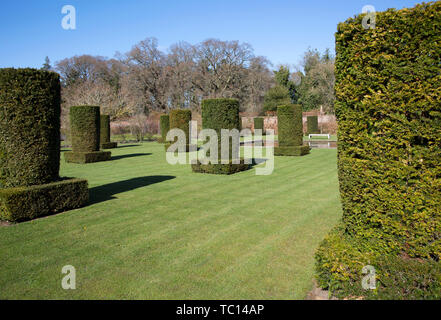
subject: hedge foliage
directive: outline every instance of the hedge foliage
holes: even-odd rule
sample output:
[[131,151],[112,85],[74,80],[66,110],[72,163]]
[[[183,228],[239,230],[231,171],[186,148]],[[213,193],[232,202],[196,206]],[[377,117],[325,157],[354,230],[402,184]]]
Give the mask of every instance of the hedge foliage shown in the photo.
[[161,115],[160,118],[160,126],[161,138],[160,142],[163,143],[165,143],[167,134],[170,128],[170,122],[169,115]]
[[105,161],[111,160],[111,152],[107,151],[82,152],[77,152],[66,151],[64,154],[65,161],[69,163],[74,163],[83,164],[96,162]]
[[110,116],[108,115],[100,115],[100,143],[106,143],[110,142]]
[[169,118],[170,129],[175,129],[175,128],[183,130],[186,136],[187,143],[188,145],[191,139],[190,134],[190,127],[189,123],[192,119],[192,115],[191,110],[185,109],[174,109],[170,111]]
[[301,156],[309,154],[310,150],[310,146],[286,146],[284,147],[275,147],[274,150],[274,155],[277,156]]
[[231,160],[229,164],[220,164],[222,163],[214,164],[203,164],[199,162],[192,164],[192,168],[193,172],[201,173],[216,174],[223,174],[228,175],[247,170],[249,169],[251,165],[244,162],[242,159],[241,162],[235,165]]
[[100,150],[100,106],[72,106],[70,109],[70,116],[71,134],[72,148],[73,152],[94,152]]
[[300,105],[287,104],[289,105],[282,105],[277,108],[278,126],[278,141],[280,147],[291,146],[303,146],[303,132],[302,113],[302,109]]
[[[338,135],[338,162],[340,189],[343,209],[343,222],[342,233],[347,241],[341,246],[336,236],[332,242],[324,242],[318,254],[318,275],[321,283],[344,288],[350,284],[357,285],[346,270],[358,270],[360,266],[349,256],[350,248],[356,246],[360,257],[369,256],[369,252],[381,253],[386,260],[401,255],[421,259],[427,263],[440,263],[441,249],[441,119],[441,45],[441,1],[418,5],[412,9],[390,10],[376,14],[376,29],[364,29],[362,25],[363,14],[339,24],[336,36],[336,96],[335,109],[339,124]],[[330,270],[325,277],[324,269]]]
[[0,219],[15,222],[23,221],[67,210],[78,208],[84,205],[88,202],[89,196],[88,184],[87,180],[81,179],[66,179],[48,184],[0,189]]
[[33,69],[18,69],[9,68],[0,70],[0,187],[10,187],[27,186],[47,183],[57,180],[59,176],[60,144],[60,82],[58,74],[51,72]]
[[320,132],[318,124],[318,116],[307,116],[307,134],[320,134]]
[[262,130],[262,135],[264,132],[264,118],[260,117],[256,117],[252,120],[254,120],[254,130],[260,130],[258,129]]
[[215,130],[218,135],[219,141],[221,137],[221,129],[238,129],[241,127],[239,113],[239,101],[236,99],[207,99],[202,101],[201,107],[202,115],[202,125],[203,129],[211,129]]

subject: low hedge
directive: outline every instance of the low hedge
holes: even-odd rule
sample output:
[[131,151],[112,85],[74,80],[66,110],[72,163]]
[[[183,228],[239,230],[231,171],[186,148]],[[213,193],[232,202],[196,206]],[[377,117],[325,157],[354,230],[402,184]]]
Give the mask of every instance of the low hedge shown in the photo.
[[277,156],[301,156],[306,155],[310,153],[310,147],[308,146],[288,146],[284,147],[275,147],[274,150],[274,155]]
[[264,118],[260,117],[256,117],[252,120],[254,120],[254,133],[255,131],[260,129],[263,135],[265,133],[264,126]]
[[307,116],[307,134],[320,134],[320,132],[318,124],[318,116]]
[[164,143],[165,143],[167,134],[170,128],[170,122],[169,115],[161,115],[160,118],[160,126],[161,138],[157,140],[159,141],[157,142]]
[[101,149],[110,149],[117,148],[118,144],[117,142],[108,142],[106,143],[101,143]]
[[244,162],[242,159],[240,164],[233,164],[231,160],[229,164],[210,164],[212,163],[207,164],[203,164],[198,161],[192,165],[192,171],[198,173],[219,174],[223,174],[228,175],[236,173],[250,169],[251,165]]
[[71,136],[72,150],[79,153],[99,151],[100,147],[100,106],[72,106],[70,109],[70,116]]
[[64,152],[64,157],[66,162],[68,163],[72,163],[83,164],[96,162],[105,161],[111,160],[111,152],[106,151],[84,152],[80,152],[66,151],[68,152]]
[[81,179],[67,179],[47,184],[12,188],[0,189],[0,219],[14,222],[18,222],[33,219],[39,217],[81,207],[87,203],[89,198],[88,184],[87,180]]
[[56,181],[59,177],[60,147],[60,82],[59,75],[53,72],[33,69],[19,69],[8,68],[0,70],[0,187],[13,187],[34,185]]
[[[375,241],[371,240],[367,242],[353,237],[344,232],[344,225],[339,225],[323,240],[315,255],[316,263],[316,274],[318,283],[321,287],[329,290],[331,295],[340,298],[355,298],[362,297],[366,299],[387,299],[402,300],[407,299],[411,300],[418,299],[441,299],[441,263],[428,259],[412,259],[405,255],[390,255],[385,251],[379,251],[371,249],[375,246]],[[362,288],[362,278],[367,275],[362,273],[363,267],[368,265],[374,266],[376,274],[376,290],[367,290]]]

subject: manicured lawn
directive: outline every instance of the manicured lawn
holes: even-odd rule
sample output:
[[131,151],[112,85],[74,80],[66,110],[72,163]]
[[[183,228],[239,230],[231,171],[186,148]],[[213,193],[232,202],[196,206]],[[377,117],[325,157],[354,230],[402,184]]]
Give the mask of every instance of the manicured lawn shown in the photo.
[[[341,216],[336,167],[336,150],[312,150],[310,155],[303,157],[276,157],[274,173],[268,176],[255,176],[255,169],[229,176],[193,174],[189,165],[169,165],[165,160],[164,146],[155,142],[124,146],[112,150],[114,161],[83,165],[67,164],[62,160],[61,175],[88,178],[92,203],[84,208],[11,226],[0,227],[0,298],[79,299],[303,299],[311,288],[313,279],[314,251],[324,236],[336,223]],[[61,286],[63,265],[73,265],[77,272],[77,290],[63,290]]]

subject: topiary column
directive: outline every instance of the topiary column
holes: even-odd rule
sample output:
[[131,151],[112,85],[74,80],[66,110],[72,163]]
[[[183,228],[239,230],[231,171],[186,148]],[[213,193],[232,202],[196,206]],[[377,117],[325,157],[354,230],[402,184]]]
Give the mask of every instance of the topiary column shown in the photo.
[[242,160],[237,164],[233,163],[232,154],[232,141],[230,137],[229,146],[229,156],[230,154],[229,164],[221,164],[221,130],[226,129],[230,130],[235,129],[239,130],[241,126],[239,112],[239,101],[235,99],[208,99],[202,101],[201,107],[202,113],[202,125],[203,129],[211,129],[215,130],[218,136],[218,148],[219,164],[201,164],[200,162],[191,165],[194,172],[221,174],[230,174],[245,170],[249,168],[249,165]]
[[254,132],[259,129],[262,130],[262,135],[264,135],[265,134],[264,129],[264,118],[260,117],[256,117],[252,120],[254,120]]
[[[169,130],[175,129],[179,129],[185,132],[186,140],[185,148],[187,152],[190,151],[191,146],[190,144],[191,140],[190,133],[190,123],[192,116],[191,110],[185,109],[175,109],[170,111],[169,118]],[[171,144],[176,142],[177,138],[176,137],[174,142],[166,142],[165,146],[167,150]]]
[[278,140],[279,146],[275,148],[274,155],[279,156],[302,156],[308,154],[310,150],[309,146],[303,146],[303,132],[302,111],[302,107],[299,105],[294,105],[290,104],[288,105],[279,106],[277,110],[278,124]]
[[157,141],[161,143],[166,143],[166,137],[168,132],[170,128],[169,115],[161,115],[160,118],[160,126],[161,138]]
[[318,116],[307,116],[307,134],[320,134],[320,132],[318,124]]
[[64,152],[66,162],[81,163],[87,163],[110,160],[111,156],[111,152],[100,151],[100,107],[96,106],[72,106],[70,109],[70,116],[71,134],[72,152]]
[[[338,120],[338,176],[343,213],[342,224],[323,241],[316,255],[317,262],[316,266],[319,284],[324,287],[331,285],[340,296],[370,296],[376,299],[439,299],[441,290],[441,173],[441,78],[440,67],[441,55],[440,38],[441,18],[441,1],[435,1],[400,10],[391,10],[376,13],[376,24],[374,29],[366,29],[363,25],[367,17],[364,13],[339,24],[336,36],[336,58],[335,109]],[[363,290],[360,284],[364,276],[361,271],[366,264],[375,267],[378,278],[376,290]]]
[[18,69],[9,68],[0,70],[0,219],[12,221],[20,221],[81,206],[88,200],[87,180],[72,179],[62,180],[59,176],[60,144],[60,82],[58,74],[51,72],[33,69]]
[[100,115],[100,145],[102,149],[110,149],[118,147],[116,142],[111,142],[110,139],[111,132],[110,129],[110,116],[108,115]]

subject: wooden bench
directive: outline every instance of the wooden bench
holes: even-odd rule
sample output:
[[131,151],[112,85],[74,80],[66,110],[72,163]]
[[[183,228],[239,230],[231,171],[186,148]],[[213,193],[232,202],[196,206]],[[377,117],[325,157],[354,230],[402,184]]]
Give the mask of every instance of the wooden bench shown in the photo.
[[330,138],[330,134],[309,134],[309,137],[307,138],[311,139],[311,137],[327,137],[328,141]]

